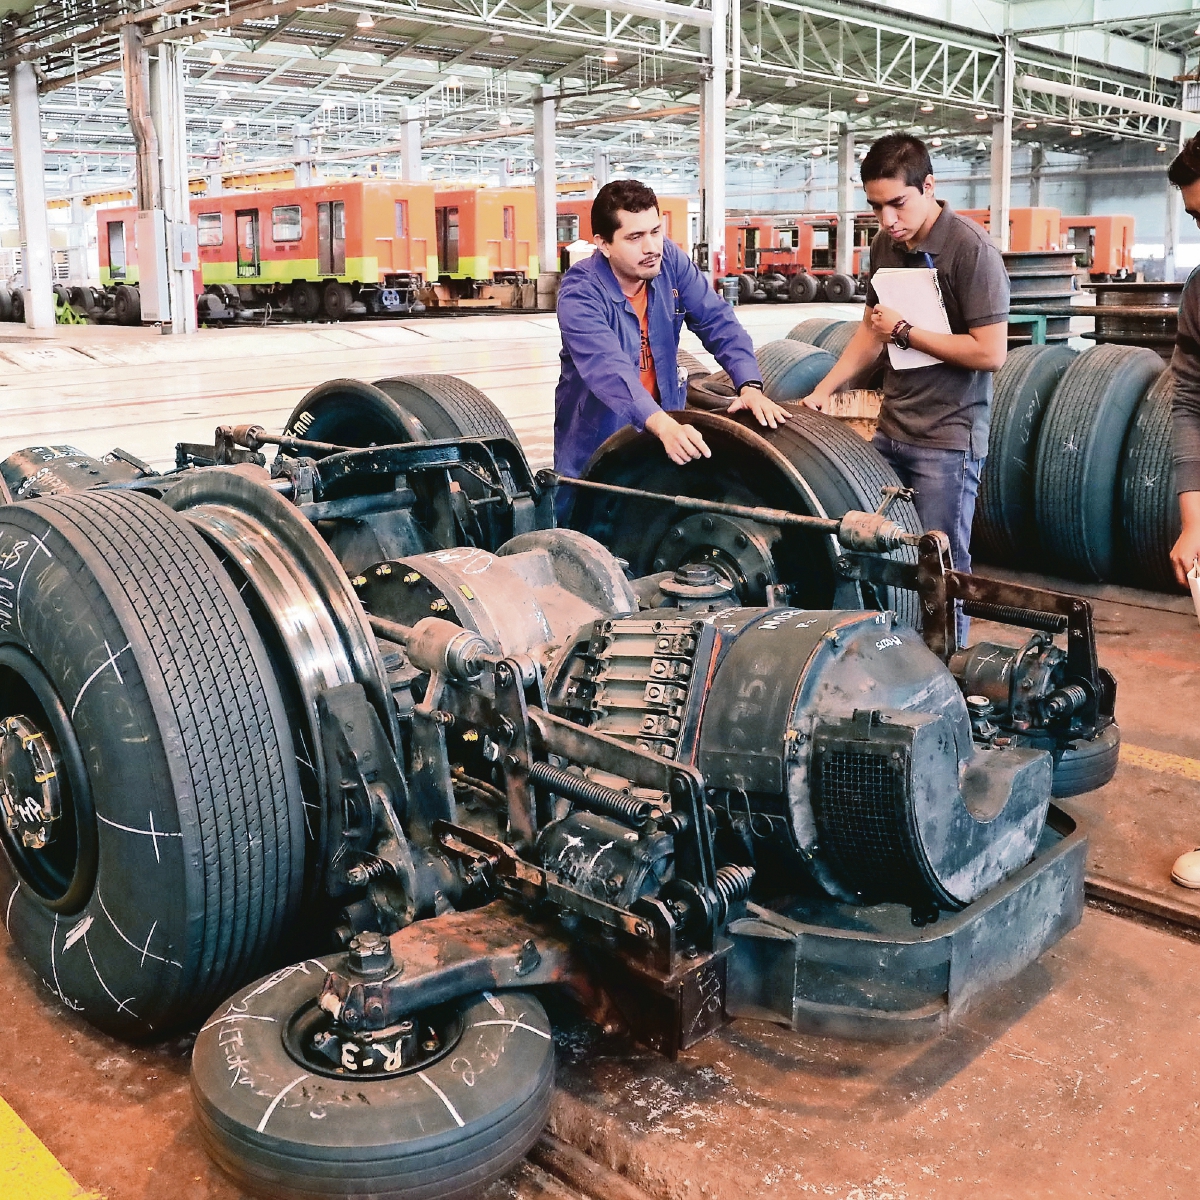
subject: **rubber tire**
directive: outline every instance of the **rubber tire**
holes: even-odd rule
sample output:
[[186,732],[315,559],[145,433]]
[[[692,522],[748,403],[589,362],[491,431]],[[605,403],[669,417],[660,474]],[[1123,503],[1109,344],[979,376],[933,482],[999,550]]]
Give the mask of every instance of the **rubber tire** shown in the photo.
[[987,458],[982,471],[972,530],[972,554],[992,564],[1029,564],[1039,545],[1034,507],[1034,468],[1038,435],[1048,401],[1076,354],[1066,346],[1028,345],[1009,351],[1006,361],[995,377]]
[[1122,461],[1120,511],[1122,573],[1129,584],[1169,592],[1181,591],[1169,559],[1170,550],[1181,533],[1181,518],[1174,485],[1171,430],[1171,406],[1176,390],[1176,376],[1166,369],[1140,403],[1128,435]]
[[353,379],[335,379],[316,386],[307,393],[290,415],[284,429],[284,435],[357,448],[404,443],[420,440],[420,429],[405,409],[377,386]]
[[[239,1186],[258,1195],[296,1200],[318,1197],[370,1197],[380,1200],[471,1200],[515,1166],[539,1136],[548,1119],[554,1079],[554,1046],[542,1005],[528,993],[510,992],[467,999],[463,1013],[465,1031],[456,1048],[421,1071],[388,1079],[342,1079],[309,1073],[287,1054],[280,1032],[295,1013],[319,994],[325,975],[310,959],[234,995],[199,1034],[193,1051],[191,1087],[196,1123],[206,1150]],[[237,1065],[230,1067],[230,1047],[235,1046]],[[472,1071],[471,1087],[463,1080]]]
[[834,327],[827,331],[818,345],[836,358],[839,358],[861,326],[861,321],[852,321],[840,320],[835,323]]
[[687,380],[707,377],[710,373],[708,368],[693,354],[680,348],[677,353],[677,365],[685,371]]
[[806,319],[795,326],[786,334],[786,340],[795,341],[821,347],[823,338],[834,330],[836,326],[844,323],[837,319],[821,317]]
[[7,286],[0,285],[0,321],[8,322],[12,320],[12,304],[11,293]]
[[1080,353],[1064,374],[1047,407],[1037,445],[1035,479],[1035,510],[1044,562],[1059,574],[1095,581],[1111,580],[1116,571],[1118,554],[1117,511],[1118,472],[1126,434],[1138,402],[1165,367],[1161,358],[1148,348],[1104,344]]
[[422,374],[378,379],[373,385],[387,395],[423,427],[429,440],[484,436],[504,437],[519,445],[516,433],[499,408],[481,391],[469,383],[452,375],[442,374]]
[[70,302],[72,306],[82,310],[86,313],[90,313],[98,307],[98,298],[96,290],[89,286],[78,286],[71,289],[70,294]]
[[[704,482],[718,477],[720,466],[713,421],[736,421],[785,455],[813,491],[823,515],[839,517],[851,509],[873,511],[881,501],[883,486],[900,486],[894,471],[874,448],[838,420],[800,405],[791,405],[789,420],[775,430],[763,429],[748,413],[725,418],[689,411],[672,415],[685,423],[700,425],[715,457],[705,461],[706,475],[699,478],[691,466],[675,467],[662,461],[661,447],[653,435],[625,430],[617,433],[599,448],[584,471],[584,478],[646,488],[668,496],[679,494],[704,497],[712,492]],[[615,555],[630,562],[634,576],[651,574],[660,542],[681,512],[667,502],[649,502],[580,492],[569,518],[569,526],[597,539]],[[791,486],[784,488],[769,460],[761,466],[750,461],[733,480],[736,494],[716,498],[802,511],[800,498]],[[919,621],[919,604],[914,591],[888,588],[883,591],[881,607],[893,609],[900,620],[915,627]],[[912,533],[923,532],[912,501],[897,501],[888,512],[891,518]],[[833,608],[832,582],[827,592],[808,598],[806,607]],[[916,563],[916,548],[903,546],[887,556],[895,561]],[[660,486],[644,477],[651,470],[659,473]]]
[[345,318],[353,302],[353,295],[348,285],[335,281],[330,281],[325,284],[322,294],[322,310],[328,319],[334,321],[339,321]]
[[850,276],[842,274],[833,274],[824,279],[824,295],[826,300],[831,303],[847,303],[853,301],[857,290],[855,280]]
[[797,401],[808,395],[835,365],[836,358],[826,350],[781,338],[761,346],[756,352],[766,394],[778,403]]
[[118,324],[132,326],[141,323],[141,312],[140,295],[136,287],[122,284],[117,287],[114,298],[114,316]]
[[[755,351],[766,395],[778,403],[795,402],[809,395],[835,364],[836,360],[829,352],[810,344],[785,338],[767,343]],[[708,382],[719,387],[732,388],[732,379],[722,369],[710,376]]]
[[7,930],[36,973],[66,1006],[114,1036],[134,1041],[159,1036],[197,1020],[245,980],[266,970],[297,909],[304,872],[304,816],[295,755],[283,703],[263,644],[234,586],[199,534],[159,502],[129,491],[101,491],[59,496],[0,507],[0,595],[12,595],[15,607],[0,622],[0,652],[32,657],[57,695],[78,759],[65,750],[64,762],[75,761],[81,846],[96,844],[94,886],[82,871],[61,901],[51,904],[14,873],[7,852],[0,857]]
[[806,272],[799,272],[789,277],[787,293],[789,301],[793,303],[810,303],[817,299],[820,289],[819,282]]
[[16,323],[23,323],[25,320],[25,303],[24,294],[21,289],[14,289],[11,293],[11,320]]
[[1065,798],[1100,788],[1112,779],[1118,766],[1120,747],[1120,729],[1113,723],[1092,740],[1073,744],[1062,752],[1056,759],[1053,773],[1052,794],[1054,798]]
[[753,275],[747,274],[737,275],[739,303],[752,303],[758,298],[757,280]]
[[290,287],[289,298],[293,315],[300,320],[311,321],[315,319],[320,315],[322,308],[322,296],[321,291],[316,284],[306,281],[296,281]]

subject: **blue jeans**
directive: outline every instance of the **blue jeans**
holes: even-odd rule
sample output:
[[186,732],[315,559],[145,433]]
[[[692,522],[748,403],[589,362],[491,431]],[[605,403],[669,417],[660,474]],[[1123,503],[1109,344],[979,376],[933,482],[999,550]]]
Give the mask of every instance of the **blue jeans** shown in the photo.
[[[940,449],[898,441],[878,433],[873,437],[873,444],[894,469],[905,487],[914,489],[916,510],[925,530],[939,530],[946,533],[949,539],[954,569],[962,571],[971,570],[970,535],[981,472],[985,459],[973,457],[970,451]],[[959,611],[956,620],[959,645],[965,645],[970,621]]]

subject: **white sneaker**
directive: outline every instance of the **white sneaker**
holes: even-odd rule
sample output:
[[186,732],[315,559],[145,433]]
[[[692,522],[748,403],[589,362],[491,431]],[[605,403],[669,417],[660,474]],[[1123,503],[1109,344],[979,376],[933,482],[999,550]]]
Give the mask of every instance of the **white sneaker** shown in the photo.
[[1200,847],[1182,855],[1176,860],[1172,868],[1171,877],[1176,884],[1187,888],[1200,889]]

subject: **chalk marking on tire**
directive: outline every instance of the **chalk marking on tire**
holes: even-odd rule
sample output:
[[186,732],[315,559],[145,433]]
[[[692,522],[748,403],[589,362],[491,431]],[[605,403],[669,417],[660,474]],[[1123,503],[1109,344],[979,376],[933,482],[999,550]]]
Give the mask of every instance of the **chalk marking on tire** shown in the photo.
[[100,814],[96,814],[98,820],[110,826],[132,833],[152,837],[157,862],[161,862],[157,841],[161,838],[182,838],[182,832],[168,832],[155,830],[153,823],[153,814],[152,809],[149,813],[149,829],[141,829],[128,826],[111,820]]
[[[18,584],[14,601],[17,621],[17,630],[24,637],[20,602],[22,589],[26,574],[36,554],[33,554],[27,561],[22,571]],[[34,534],[30,534],[31,538],[42,551],[53,561],[53,556],[46,548],[42,539]]]
[[551,1034],[523,1022],[518,1019],[510,1020],[490,1020],[474,1022],[470,1028],[486,1026],[507,1026],[514,1031],[518,1028],[524,1029],[537,1035],[547,1040],[552,1040]]
[[74,1011],[83,1011],[83,1005],[68,998],[62,990],[60,982],[58,978],[55,955],[55,939],[59,923],[59,915],[56,911],[54,918],[54,925],[51,931],[50,943],[52,974],[54,981],[54,990],[61,1001]]
[[63,947],[65,951],[69,949],[78,941],[85,936],[94,921],[94,915],[89,915],[76,925],[65,935]]
[[199,1032],[202,1033],[224,1022],[248,1020],[256,1020],[276,1023],[276,1018],[269,1016],[245,1013],[230,1013],[214,1019],[203,1026]]
[[427,1076],[422,1070],[416,1074],[442,1101],[450,1114],[460,1128],[464,1127],[465,1123],[452,1103],[443,1090]]
[[91,684],[110,664],[120,683],[125,683],[116,664],[117,658],[131,647],[129,642],[122,649],[114,653],[105,638],[104,647],[110,656],[86,680],[80,690],[71,709],[70,716],[72,720],[83,696]]
[[160,962],[182,969],[182,964],[174,960],[167,959],[149,952],[148,947],[157,925],[157,920],[152,926],[144,946],[140,947],[124,934],[111,915],[103,901],[99,888],[96,889],[97,899],[105,915],[121,939],[134,950],[140,952],[142,957],[139,966],[144,965],[144,961],[148,957]]
[[20,886],[20,881],[18,881],[9,898],[6,908],[4,924],[7,930],[10,926],[10,918],[12,905],[19,890]]
[[256,1128],[256,1132],[262,1133],[276,1108],[287,1094],[297,1085],[309,1077],[309,1074],[302,1074],[285,1087],[274,1097]]
[[[98,971],[87,940],[85,928],[81,938],[84,947],[97,979],[106,993],[117,1005],[118,1012],[126,1011],[136,1019],[141,1019],[129,1006],[129,1002],[136,997],[130,997],[124,1001],[119,1001],[109,988]],[[147,1021],[147,1027],[153,1030],[153,1025]],[[90,916],[85,924],[90,924],[91,918]]]

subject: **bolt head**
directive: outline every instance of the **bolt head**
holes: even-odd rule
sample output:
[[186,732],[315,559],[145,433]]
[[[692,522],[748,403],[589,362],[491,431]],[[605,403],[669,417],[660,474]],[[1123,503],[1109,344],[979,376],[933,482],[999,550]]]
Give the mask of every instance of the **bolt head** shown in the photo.
[[366,577],[362,575],[357,575],[352,581],[352,585],[356,588],[361,588],[365,586],[368,581]]
[[348,948],[348,964],[351,971],[357,974],[370,977],[376,977],[390,973],[395,965],[388,939],[378,932],[368,931],[357,935],[352,939]]

